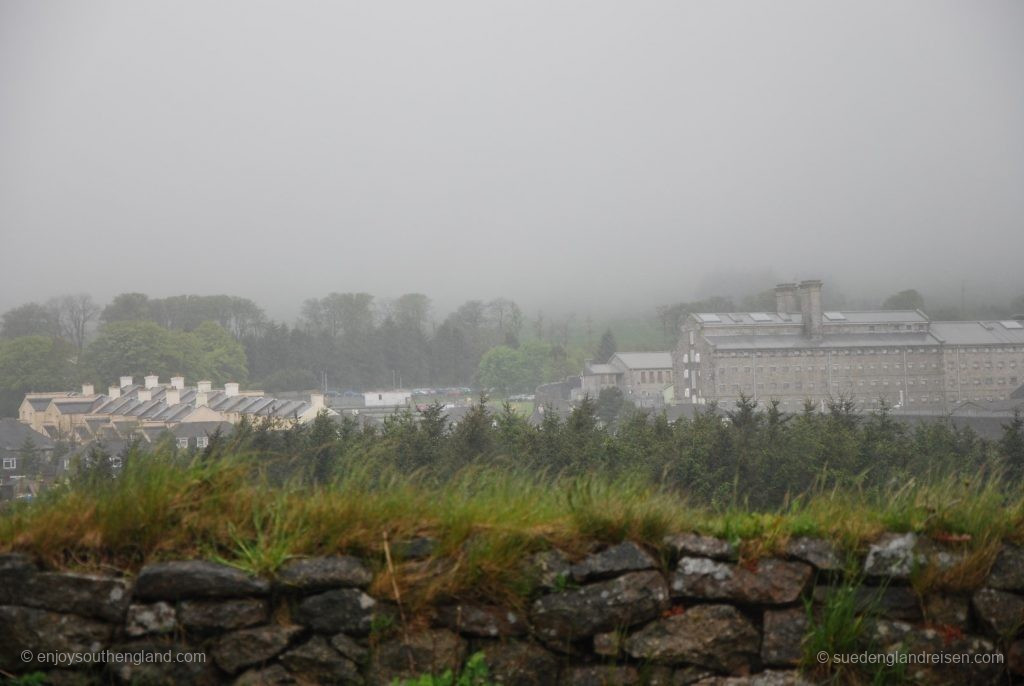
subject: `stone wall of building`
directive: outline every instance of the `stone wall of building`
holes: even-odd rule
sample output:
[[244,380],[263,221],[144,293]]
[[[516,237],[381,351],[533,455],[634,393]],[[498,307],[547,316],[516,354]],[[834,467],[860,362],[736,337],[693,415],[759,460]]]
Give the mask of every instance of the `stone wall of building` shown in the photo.
[[[148,564],[134,577],[43,570],[26,554],[0,555],[0,670],[12,676],[44,671],[50,683],[245,684],[335,683],[375,685],[458,667],[473,653],[483,652],[493,683],[526,685],[699,684],[706,686],[814,683],[814,676],[798,669],[804,651],[801,642],[846,574],[864,580],[855,595],[865,623],[860,650],[871,654],[897,651],[936,656],[937,663],[908,666],[903,674],[924,684],[1010,684],[1024,676],[1024,548],[1004,544],[979,586],[970,592],[917,594],[909,583],[911,575],[952,569],[967,553],[911,534],[884,534],[860,559],[844,560],[825,539],[792,538],[776,556],[742,561],[730,542],[685,533],[668,537],[656,551],[628,542],[597,549],[576,561],[553,549],[522,560],[522,574],[532,576],[537,591],[519,607],[502,607],[482,597],[438,600],[427,612],[409,617],[390,594],[390,583],[370,583],[386,569],[382,561],[345,556],[294,559],[283,565],[273,579],[257,578],[221,564],[198,560]],[[435,548],[427,538],[404,546],[406,559],[430,555]],[[100,665],[91,657],[73,665],[54,665],[54,654],[107,656]],[[952,663],[941,655],[956,655],[967,663]],[[371,586],[389,591],[373,598]]]

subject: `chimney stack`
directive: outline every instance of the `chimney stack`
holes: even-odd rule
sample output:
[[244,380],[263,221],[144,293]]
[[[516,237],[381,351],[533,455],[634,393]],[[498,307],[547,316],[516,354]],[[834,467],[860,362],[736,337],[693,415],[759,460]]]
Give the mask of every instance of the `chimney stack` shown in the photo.
[[92,385],[87,383],[82,385],[82,392],[81,390],[83,396],[91,396],[95,394],[93,383]]
[[801,312],[797,302],[797,285],[794,283],[780,283],[775,288],[776,299],[777,307],[776,311],[781,314],[793,314]]
[[148,389],[140,389],[137,393],[137,400],[141,402],[148,402],[152,400],[152,391]]
[[319,411],[325,407],[325,402],[324,395],[320,393],[315,393],[310,395],[310,403],[315,411]]
[[227,382],[224,386],[224,392],[225,396],[230,397],[234,397],[238,395],[239,391],[239,384],[234,382]]
[[108,389],[108,395],[110,399],[116,399],[120,398],[121,393],[120,386],[110,386]]
[[818,280],[803,280],[799,285],[800,307],[804,334],[813,339],[819,339],[822,334],[822,320],[823,314],[822,310],[821,295],[822,282]]
[[123,388],[132,385],[133,381],[132,376],[120,376],[120,387]]
[[195,398],[195,407],[197,408],[208,405],[208,391],[197,391]]
[[207,380],[201,380],[197,382],[197,392],[208,393],[212,390],[212,385],[211,381]]
[[183,390],[185,385],[183,376],[174,376],[170,378],[170,384],[173,389]]
[[144,377],[144,389],[152,389],[159,385],[159,377],[156,375],[148,375]]
[[165,391],[165,401],[168,406],[176,405],[180,403],[180,390],[176,388],[170,388]]

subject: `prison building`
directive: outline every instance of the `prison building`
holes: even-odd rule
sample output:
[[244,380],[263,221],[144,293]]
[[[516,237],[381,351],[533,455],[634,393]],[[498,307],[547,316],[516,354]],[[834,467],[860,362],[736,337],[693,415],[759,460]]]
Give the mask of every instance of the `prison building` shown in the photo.
[[831,311],[822,309],[821,281],[814,280],[776,286],[776,312],[691,313],[681,326],[680,337],[673,355],[676,401],[701,404],[713,401],[727,408],[743,395],[763,404],[776,399],[783,410],[798,411],[808,402],[820,409],[831,399],[848,398],[867,410],[884,404],[895,408],[947,410],[965,401],[998,401],[1020,393],[1024,379],[1024,324],[1020,320],[933,322],[919,310]]

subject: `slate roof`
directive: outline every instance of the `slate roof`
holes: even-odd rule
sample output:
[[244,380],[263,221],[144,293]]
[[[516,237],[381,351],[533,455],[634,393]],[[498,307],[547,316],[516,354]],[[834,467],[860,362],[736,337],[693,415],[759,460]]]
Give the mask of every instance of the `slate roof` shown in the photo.
[[0,450],[18,450],[24,442],[26,437],[30,437],[37,448],[44,450],[52,450],[55,444],[49,437],[35,431],[28,426],[13,418],[2,418],[0,422]]
[[661,369],[673,367],[671,353],[667,351],[657,351],[655,352],[627,352],[615,353],[613,357],[618,357],[629,369]]

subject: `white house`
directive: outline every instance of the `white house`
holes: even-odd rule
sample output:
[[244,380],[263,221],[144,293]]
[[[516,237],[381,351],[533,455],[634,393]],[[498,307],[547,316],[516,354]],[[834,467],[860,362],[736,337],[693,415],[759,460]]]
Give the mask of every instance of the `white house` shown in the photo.
[[412,394],[409,390],[379,390],[375,391],[367,391],[363,393],[365,407],[394,407],[407,406],[411,404]]

